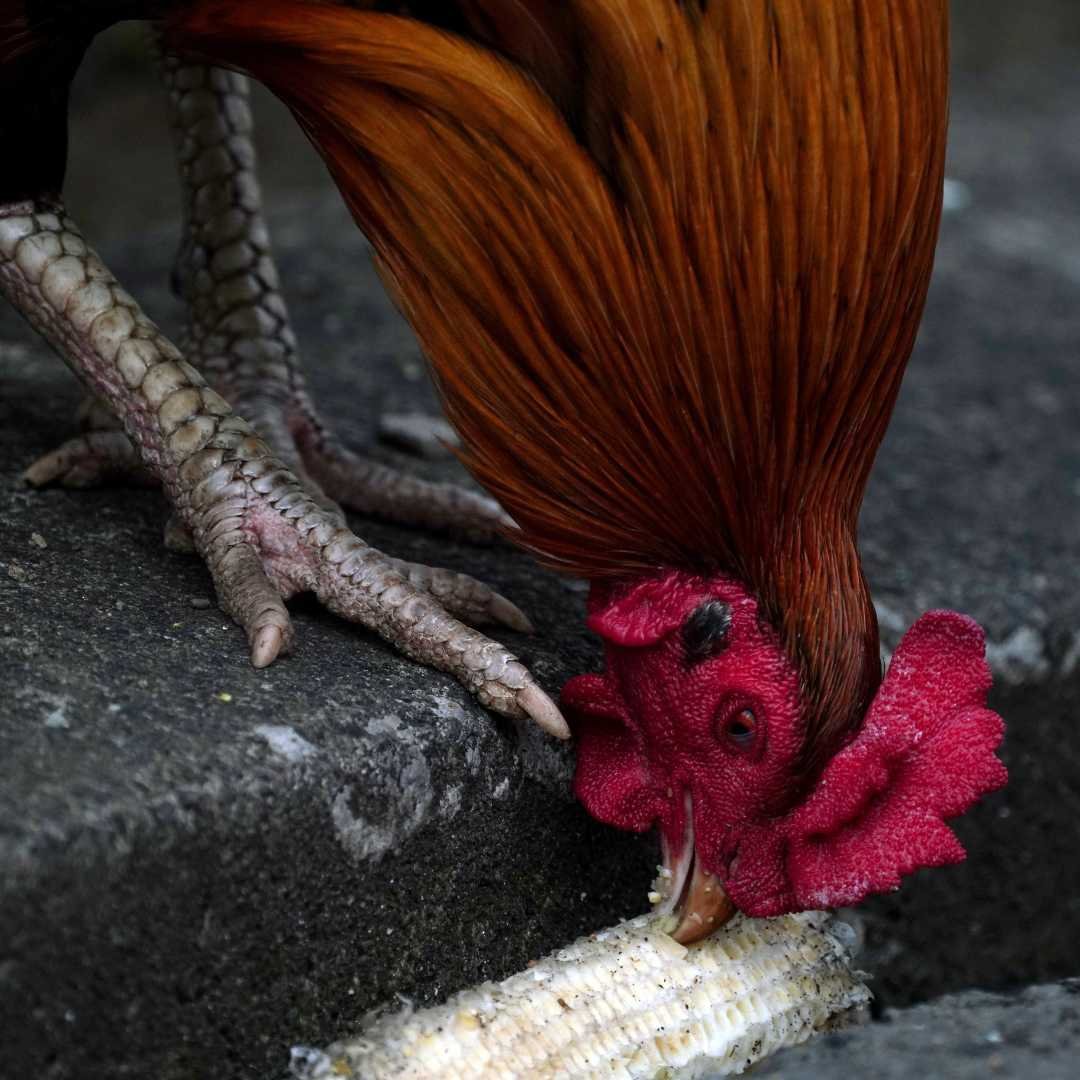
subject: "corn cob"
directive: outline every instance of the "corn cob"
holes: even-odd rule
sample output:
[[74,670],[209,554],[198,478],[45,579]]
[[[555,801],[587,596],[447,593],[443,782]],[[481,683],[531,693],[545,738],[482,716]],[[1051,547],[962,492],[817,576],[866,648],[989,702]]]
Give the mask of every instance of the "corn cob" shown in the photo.
[[800,1042],[867,1003],[871,994],[849,967],[851,930],[820,912],[767,920],[747,920],[740,916],[706,940],[685,949],[664,932],[665,919],[646,915],[578,941],[500,983],[487,983],[457,995],[444,1005],[383,1016],[371,1022],[358,1038],[337,1043],[324,1052],[295,1047],[292,1072],[302,1080],[432,1080],[444,1078],[484,1080],[604,1078],[687,1078],[738,1073],[779,1048]]

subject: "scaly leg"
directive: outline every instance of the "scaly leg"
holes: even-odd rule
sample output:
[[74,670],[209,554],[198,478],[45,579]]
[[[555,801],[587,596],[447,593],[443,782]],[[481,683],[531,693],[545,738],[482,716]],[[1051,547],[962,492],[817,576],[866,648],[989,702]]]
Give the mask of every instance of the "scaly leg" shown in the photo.
[[173,271],[174,291],[188,303],[188,327],[180,343],[186,355],[204,371],[210,383],[242,413],[317,498],[322,492],[307,474],[294,438],[311,406],[296,354],[296,346],[260,206],[246,78],[204,65],[185,64],[172,54],[159,56],[160,71],[168,93],[170,119],[179,163],[183,202],[183,238]]
[[293,633],[284,600],[300,592],[313,592],[329,610],[373,629],[408,656],[453,674],[487,706],[514,718],[531,717],[553,734],[569,734],[556,706],[505,648],[459,622],[454,616],[499,621],[522,630],[528,625],[515,606],[471,579],[444,571],[428,571],[389,559],[349,532],[335,512],[319,506],[256,433],[179,353],[110,274],[56,200],[42,199],[0,206],[0,290],[120,419],[144,469],[160,482],[213,577],[221,606],[247,631],[253,665],[264,667],[289,645]]
[[[456,485],[431,483],[350,452],[322,424],[308,394],[270,246],[257,182],[247,79],[230,71],[189,63],[167,52],[160,60],[180,168],[184,213],[183,239],[174,271],[174,287],[188,305],[189,323],[180,344],[185,356],[203,372],[211,386],[247,419],[320,505],[331,511],[338,505],[406,524],[442,530],[476,540],[490,539],[508,521],[494,500]],[[27,473],[32,482],[51,480],[87,486],[99,470],[103,479],[122,471],[120,442],[103,437],[73,440],[38,463]],[[97,429],[108,423],[99,405],[84,407],[83,426]]]

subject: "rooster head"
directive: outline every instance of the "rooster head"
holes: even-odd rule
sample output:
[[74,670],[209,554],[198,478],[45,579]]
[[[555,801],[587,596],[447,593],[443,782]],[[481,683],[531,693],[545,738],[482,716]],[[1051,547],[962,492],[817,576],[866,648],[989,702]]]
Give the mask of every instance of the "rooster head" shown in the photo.
[[606,671],[571,679],[562,695],[579,746],[575,791],[593,817],[634,832],[658,826],[665,858],[666,907],[679,915],[675,936],[686,943],[706,935],[738,909],[754,917],[857,903],[870,894],[896,889],[905,873],[960,861],[965,851],[945,822],[1006,782],[1006,770],[993,753],[1003,735],[1002,721],[984,706],[990,684],[982,631],[973,620],[950,611],[924,614],[902,641],[861,726],[811,778],[804,775],[807,732],[798,671],[748,591],[735,579],[672,572],[631,582],[594,586],[588,624],[605,641]]

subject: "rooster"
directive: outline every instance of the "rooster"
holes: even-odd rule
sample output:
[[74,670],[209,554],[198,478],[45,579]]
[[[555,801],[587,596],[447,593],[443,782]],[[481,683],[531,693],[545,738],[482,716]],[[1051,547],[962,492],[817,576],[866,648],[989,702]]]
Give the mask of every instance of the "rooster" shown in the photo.
[[[660,829],[678,940],[695,941],[738,910],[757,916],[856,903],[919,868],[957,862],[965,853],[945,822],[1006,781],[995,752],[1003,724],[984,704],[990,682],[980,627],[955,612],[927,613],[905,635],[883,679],[875,615],[855,538],[860,502],[913,345],[931,274],[941,204],[947,109],[946,0],[493,0],[335,5],[284,0],[149,0],[127,3],[78,4],[81,18],[158,17],[172,47],[248,72],[283,98],[320,152],[427,354],[468,468],[514,519],[510,536],[549,568],[589,580],[588,626],[604,641],[605,671],[571,679],[561,697],[577,742],[576,794],[596,818],[626,830]],[[7,4],[24,58],[67,18],[72,4]],[[55,54],[56,88],[72,68]]]

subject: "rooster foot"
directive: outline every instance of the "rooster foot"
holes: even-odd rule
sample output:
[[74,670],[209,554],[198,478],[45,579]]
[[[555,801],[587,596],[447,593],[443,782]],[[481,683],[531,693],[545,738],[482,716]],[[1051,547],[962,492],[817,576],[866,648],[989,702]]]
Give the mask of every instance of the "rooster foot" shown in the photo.
[[[551,733],[565,735],[565,727],[556,707],[507,650],[469,627],[500,625],[516,632],[532,632],[532,623],[515,604],[472,576],[389,557],[366,544],[347,529],[340,509],[318,488],[312,491],[289,471],[264,441],[251,433],[233,451],[243,466],[222,476],[189,474],[184,505],[166,525],[166,544],[171,550],[200,552],[210,569],[222,608],[246,630],[254,666],[265,667],[292,644],[293,632],[284,601],[301,592],[313,592],[329,610],[378,632],[408,656],[452,673],[488,707],[517,719],[530,717]],[[91,430],[38,459],[24,476],[35,487],[55,483],[82,489],[119,479],[149,486],[157,482],[126,434],[118,430]],[[455,507],[465,506],[467,525],[459,530],[478,537],[497,525],[502,514],[492,501],[451,485],[426,484],[381,466],[364,464],[384,491],[419,495],[399,517],[447,526]],[[360,459],[346,451],[336,457],[324,449],[315,460],[319,476],[335,480],[334,492],[344,490],[339,478],[349,476],[352,492],[380,490],[357,482],[357,470],[346,474],[342,463]],[[93,407],[85,406],[82,415],[94,415]]]
[[328,610],[371,629],[408,656],[454,675],[487,707],[515,719],[533,719],[550,733],[566,736],[565,724],[556,707],[519,662],[501,645],[467,625],[498,624],[520,632],[532,629],[527,619],[513,603],[469,576],[392,559],[360,540],[334,514],[317,505],[280,463],[260,452],[261,439],[245,439],[236,447],[238,470],[196,469],[187,523],[215,581],[221,605],[247,632],[253,665],[263,668],[289,647],[293,635],[284,600],[301,592],[313,593]]
[[[209,567],[221,607],[246,631],[253,666],[265,667],[290,648],[295,634],[284,602],[300,593],[313,593],[329,611],[373,630],[409,657],[454,675],[484,705],[516,720],[532,719],[551,734],[566,738],[566,725],[554,703],[506,648],[473,628],[498,625],[523,634],[533,630],[528,617],[508,599],[469,575],[393,558],[368,545],[348,529],[338,509],[322,506],[239,418],[230,417],[230,452],[197,453],[181,470],[181,493],[165,535],[170,548],[197,551]],[[69,442],[36,462],[26,473],[36,487],[52,482],[83,488],[117,476],[152,484],[154,480],[126,435],[118,431],[92,431]]]
[[[570,734],[557,707],[510,652],[466,623],[502,625],[520,631],[530,629],[527,618],[509,601],[470,577],[392,559],[359,539],[345,524],[342,512],[325,494],[308,491],[300,478],[159,331],[104,266],[57,202],[46,199],[0,207],[0,290],[124,422],[124,431],[91,431],[37,462],[28,472],[32,484],[60,481],[85,485],[125,471],[134,475],[136,462],[161,485],[213,577],[220,605],[246,631],[253,665],[264,668],[292,645],[293,630],[285,602],[299,593],[313,593],[328,610],[372,630],[409,657],[453,675],[487,707],[516,720],[535,720],[543,729],[564,738]],[[303,456],[296,440],[284,446],[305,465],[321,458]]]

